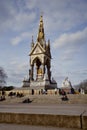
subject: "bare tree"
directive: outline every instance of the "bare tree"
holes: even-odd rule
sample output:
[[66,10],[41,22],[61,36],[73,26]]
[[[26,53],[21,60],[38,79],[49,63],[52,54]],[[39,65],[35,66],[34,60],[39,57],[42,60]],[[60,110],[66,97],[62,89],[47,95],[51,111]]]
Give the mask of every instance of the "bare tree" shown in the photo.
[[0,67],[0,87],[3,87],[6,83],[7,75],[2,67]]

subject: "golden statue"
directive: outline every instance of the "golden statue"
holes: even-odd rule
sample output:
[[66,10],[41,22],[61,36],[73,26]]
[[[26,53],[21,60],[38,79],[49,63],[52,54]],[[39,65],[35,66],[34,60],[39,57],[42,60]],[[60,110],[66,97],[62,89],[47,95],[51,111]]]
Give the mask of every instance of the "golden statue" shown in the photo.
[[42,68],[40,68],[37,70],[37,74],[42,74]]

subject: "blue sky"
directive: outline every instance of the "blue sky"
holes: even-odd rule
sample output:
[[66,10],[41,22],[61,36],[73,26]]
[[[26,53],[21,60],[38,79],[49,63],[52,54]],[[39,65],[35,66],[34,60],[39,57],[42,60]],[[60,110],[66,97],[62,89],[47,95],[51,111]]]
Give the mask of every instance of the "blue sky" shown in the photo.
[[5,70],[8,76],[7,85],[13,85],[19,87],[23,86],[22,85],[22,81],[23,79],[28,77],[29,63],[29,55],[31,44],[32,36],[33,34],[34,40],[35,41],[36,41],[39,24],[39,20],[40,18],[41,12],[43,12],[43,16],[45,33],[46,40],[47,42],[49,38],[50,39],[51,45],[52,61],[51,66],[52,73],[52,77],[54,77],[58,84],[58,86],[61,86],[63,79],[68,76],[71,81],[73,85],[79,83],[85,79],[87,79],[87,25],[87,0],[50,0],[0,0],[0,66],[2,66]]

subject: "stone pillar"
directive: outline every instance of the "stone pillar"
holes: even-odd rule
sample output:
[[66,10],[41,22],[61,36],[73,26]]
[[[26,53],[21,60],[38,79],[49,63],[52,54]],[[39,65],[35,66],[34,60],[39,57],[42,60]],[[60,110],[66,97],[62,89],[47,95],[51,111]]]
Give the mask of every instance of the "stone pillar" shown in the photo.
[[42,66],[43,77],[44,79],[45,69],[45,65],[43,63]]
[[36,81],[38,78],[38,66],[36,66]]
[[34,72],[33,71],[34,65],[31,65],[31,80],[33,80],[33,74]]
[[51,83],[51,75],[50,66],[48,66],[47,69],[48,78]]

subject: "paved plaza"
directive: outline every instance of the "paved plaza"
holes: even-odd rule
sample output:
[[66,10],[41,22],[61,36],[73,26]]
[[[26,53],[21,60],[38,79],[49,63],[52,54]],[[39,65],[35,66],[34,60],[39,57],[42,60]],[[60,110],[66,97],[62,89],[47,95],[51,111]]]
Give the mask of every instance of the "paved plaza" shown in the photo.
[[27,104],[20,103],[18,104],[0,104],[0,112],[4,112],[17,113],[27,113],[31,114],[29,113],[34,114],[47,114],[62,115],[81,115],[83,113],[85,115],[87,115],[87,105],[85,104],[56,104],[58,105],[54,104],[47,104],[49,105],[45,104],[31,104],[33,103]]

